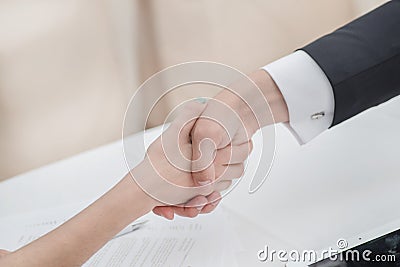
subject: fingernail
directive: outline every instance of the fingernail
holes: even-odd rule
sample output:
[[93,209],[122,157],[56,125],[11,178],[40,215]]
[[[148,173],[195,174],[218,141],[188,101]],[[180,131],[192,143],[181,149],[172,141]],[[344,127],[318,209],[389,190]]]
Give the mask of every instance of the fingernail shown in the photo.
[[202,97],[198,97],[200,98],[196,98],[194,101],[199,103],[204,104],[207,102],[207,99]]
[[211,180],[206,180],[204,181],[198,181],[198,183],[200,186],[204,186],[211,183]]
[[221,196],[220,195],[216,195],[215,197],[215,195],[210,198],[213,198],[209,200],[211,205],[216,206],[219,204],[221,200]]

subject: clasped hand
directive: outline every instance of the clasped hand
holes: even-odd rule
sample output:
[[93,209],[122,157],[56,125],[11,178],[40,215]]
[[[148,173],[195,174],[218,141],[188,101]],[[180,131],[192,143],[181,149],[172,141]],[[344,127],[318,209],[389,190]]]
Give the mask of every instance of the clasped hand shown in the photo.
[[244,118],[235,112],[240,107],[228,105],[226,101],[210,100],[204,104],[193,101],[189,102],[177,118],[172,122],[170,126],[149,148],[143,162],[133,170],[133,176],[142,189],[155,201],[153,212],[168,219],[172,219],[175,214],[187,217],[194,217],[201,213],[208,213],[215,209],[221,198],[220,192],[230,187],[233,179],[240,178],[244,171],[244,162],[252,150],[251,135],[257,130],[250,127],[248,118]]

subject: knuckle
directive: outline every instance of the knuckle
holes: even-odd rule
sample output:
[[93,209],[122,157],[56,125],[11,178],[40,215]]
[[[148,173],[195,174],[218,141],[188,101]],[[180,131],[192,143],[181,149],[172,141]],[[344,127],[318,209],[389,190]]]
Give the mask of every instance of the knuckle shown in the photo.
[[196,114],[201,113],[201,112],[204,108],[200,103],[192,102],[188,102],[182,109],[182,113],[180,114]]
[[253,140],[249,140],[249,146],[248,144],[249,150],[249,154],[253,151],[254,145],[252,141]]
[[218,179],[222,178],[227,171],[228,171],[229,167],[229,165],[222,165],[218,167],[218,169],[217,167],[215,172],[216,176],[217,178],[218,176]]
[[225,184],[225,189],[223,190],[227,189],[232,185],[232,181],[227,181]]
[[212,186],[208,186],[202,189],[201,191],[201,195],[205,195],[204,196],[211,194],[214,190],[214,185]]
[[201,170],[203,171],[194,172],[193,171],[192,176],[195,181],[206,181],[214,179],[213,178],[213,176],[209,171],[205,170]]
[[197,210],[195,209],[197,208],[190,208],[187,213],[186,216],[190,218],[195,218],[198,214]]
[[243,162],[241,165],[240,163],[239,170],[239,177],[240,177],[244,174],[245,168]]
[[221,135],[222,135],[222,130],[221,126],[216,123],[209,120],[204,119],[200,119],[196,124],[193,133],[194,138],[200,141],[206,138],[208,138],[214,141],[218,141],[219,140]]
[[236,163],[239,163],[245,160],[248,154],[246,153],[249,152],[245,149],[239,149],[241,150],[236,150],[232,156],[236,161]]
[[224,164],[229,162],[233,156],[234,155],[231,155],[230,151],[228,151],[225,149],[224,149],[220,151],[217,151],[215,158],[215,162],[218,164]]
[[231,180],[227,180],[225,181],[221,181],[218,187],[218,190],[222,191],[227,189],[231,186],[232,182]]

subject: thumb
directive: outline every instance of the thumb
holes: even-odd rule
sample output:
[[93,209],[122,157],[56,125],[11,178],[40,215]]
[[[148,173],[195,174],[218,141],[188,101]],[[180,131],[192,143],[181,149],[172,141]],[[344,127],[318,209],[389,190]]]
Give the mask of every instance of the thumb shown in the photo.
[[214,164],[211,164],[210,166],[205,169],[204,169],[201,171],[196,172],[192,172],[192,177],[194,181],[198,186],[203,186],[212,183],[215,179],[215,169]]
[[173,128],[174,130],[179,132],[179,135],[184,136],[188,136],[188,140],[192,130],[192,129],[195,124],[196,121],[205,109],[206,105],[198,102],[192,101],[191,101],[184,106],[181,112],[172,123]]
[[210,128],[206,127],[208,123],[203,121],[205,119],[199,119],[196,123],[195,127],[195,131],[192,131],[192,177],[198,186],[202,186],[211,183],[215,180],[215,170],[214,161],[219,142],[217,133],[214,133],[209,130]]
[[191,132],[194,125],[197,120],[203,111],[206,105],[193,101],[186,104],[183,108],[179,114],[166,131],[162,133],[161,138],[163,152],[171,164],[177,168],[184,171],[189,172],[191,171],[191,162],[192,156],[191,149],[187,147],[190,145],[191,137]]

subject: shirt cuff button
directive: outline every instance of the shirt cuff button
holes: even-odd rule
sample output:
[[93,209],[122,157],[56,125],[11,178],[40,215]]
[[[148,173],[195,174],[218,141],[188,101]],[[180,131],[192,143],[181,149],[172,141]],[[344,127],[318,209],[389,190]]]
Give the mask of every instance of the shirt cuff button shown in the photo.
[[325,112],[321,111],[323,112],[314,113],[316,114],[311,115],[311,119],[313,120],[317,120],[325,116]]

